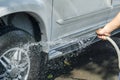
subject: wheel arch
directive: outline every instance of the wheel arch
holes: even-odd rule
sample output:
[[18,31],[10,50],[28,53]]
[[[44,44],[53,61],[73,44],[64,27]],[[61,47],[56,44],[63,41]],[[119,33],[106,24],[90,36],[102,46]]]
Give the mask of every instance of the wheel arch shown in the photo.
[[[22,29],[23,29],[32,35],[34,34],[34,37],[37,42],[40,41],[46,41],[47,39],[46,30],[44,22],[40,16],[32,12],[14,12],[16,13],[11,13],[3,16],[1,17],[5,22],[8,26],[8,23],[12,22],[10,21],[11,19],[9,18],[13,18],[16,14],[17,16],[17,17],[19,20],[21,16],[25,17],[25,16],[29,18],[31,24],[33,29],[33,33],[30,32],[30,26],[26,26],[26,30],[24,26]],[[19,27],[18,25],[17,27],[21,29],[20,25]],[[27,25],[29,23],[28,21]]]

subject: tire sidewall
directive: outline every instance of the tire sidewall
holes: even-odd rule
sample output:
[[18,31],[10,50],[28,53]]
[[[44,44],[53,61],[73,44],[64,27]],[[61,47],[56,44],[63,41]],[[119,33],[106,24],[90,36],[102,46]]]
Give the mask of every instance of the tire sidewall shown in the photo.
[[[45,79],[44,75],[45,77],[44,72],[46,71],[44,71],[46,59],[48,57],[46,57],[47,55],[42,52],[42,47],[40,45],[31,47],[30,48],[29,52],[28,50],[28,55],[30,59],[30,69],[27,80],[45,80],[44,77]],[[0,43],[1,41],[0,45],[1,43],[0,48],[0,56],[4,55],[3,54],[3,53],[12,48],[19,47],[21,48],[22,47],[26,44],[34,42],[34,38],[33,40],[32,36],[25,32],[18,30],[20,31],[12,31],[5,34],[1,36],[0,37]]]

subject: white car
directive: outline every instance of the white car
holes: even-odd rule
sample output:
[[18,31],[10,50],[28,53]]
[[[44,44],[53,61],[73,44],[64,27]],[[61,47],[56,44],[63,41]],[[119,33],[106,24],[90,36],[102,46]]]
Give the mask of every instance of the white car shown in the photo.
[[[0,80],[46,80],[44,76],[46,64],[47,61],[58,57],[63,56],[77,50],[82,50],[84,46],[85,47],[99,40],[95,39],[96,36],[95,31],[95,30],[101,27],[102,27],[114,17],[120,10],[120,0],[24,0],[0,0],[0,67]],[[118,30],[114,32],[118,33]]]

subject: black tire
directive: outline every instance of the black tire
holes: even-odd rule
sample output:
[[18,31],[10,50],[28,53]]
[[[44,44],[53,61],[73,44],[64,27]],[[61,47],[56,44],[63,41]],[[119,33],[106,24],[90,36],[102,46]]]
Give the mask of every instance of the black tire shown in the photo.
[[[45,70],[46,66],[47,56],[46,54],[42,52],[42,48],[41,45],[33,45],[35,46],[31,46],[30,45],[29,50],[27,53],[28,56],[30,61],[30,65],[29,74],[26,76],[28,76],[27,79],[20,78],[19,80],[46,80],[45,77]],[[34,38],[33,40],[32,36],[25,32],[21,30],[13,30],[8,32],[7,32],[1,35],[0,38],[0,56],[2,56],[5,52],[13,48],[19,47],[22,48],[25,44],[29,42],[29,43],[34,42]],[[0,63],[1,67],[0,68],[0,75],[4,73],[2,72],[6,72],[5,71],[4,67],[1,62]],[[12,78],[13,78],[14,74],[12,77],[8,76],[12,79],[10,79],[10,80],[14,80]],[[4,77],[0,77],[0,80],[3,78]],[[1,59],[3,57],[0,57],[0,58]],[[12,74],[15,72],[11,73],[13,72],[10,73]],[[19,74],[23,75],[22,73]]]

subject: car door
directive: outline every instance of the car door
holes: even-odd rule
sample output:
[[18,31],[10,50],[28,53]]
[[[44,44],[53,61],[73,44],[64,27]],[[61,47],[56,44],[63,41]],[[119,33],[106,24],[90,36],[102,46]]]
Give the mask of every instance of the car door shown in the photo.
[[120,13],[120,0],[112,0],[112,2],[111,7],[112,5],[111,11],[109,17],[108,22],[112,20],[118,13],[119,11]]
[[[111,4],[111,0],[53,0],[53,13],[52,17],[53,15],[52,24],[52,34],[51,32],[52,38],[50,39],[55,40],[60,39],[68,37],[70,38],[72,35],[72,38],[75,38],[86,33],[95,31],[98,27],[98,25],[100,25],[106,24],[106,21],[108,17],[108,15],[110,11]],[[99,26],[101,27],[103,26]]]

